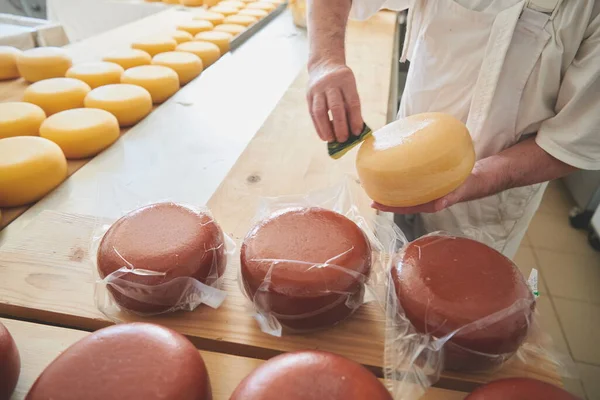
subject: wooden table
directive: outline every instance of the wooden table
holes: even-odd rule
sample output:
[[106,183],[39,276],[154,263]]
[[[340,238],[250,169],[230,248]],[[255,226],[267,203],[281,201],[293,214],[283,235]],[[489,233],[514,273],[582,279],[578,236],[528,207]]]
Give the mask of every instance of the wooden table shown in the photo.
[[[111,323],[94,305],[93,292],[94,281],[89,251],[90,238],[99,217],[114,217],[148,202],[170,199],[209,207],[225,232],[239,241],[250,228],[260,197],[303,193],[335,184],[349,175],[355,186],[354,153],[334,162],[328,157],[324,146],[315,135],[305,103],[306,73],[304,69],[292,82],[290,69],[295,75],[306,59],[306,41],[303,33],[292,26],[290,16],[286,13],[232,54],[161,106],[109,149],[83,167],[58,189],[31,208],[0,233],[0,314],[88,330],[98,329]],[[251,316],[250,305],[239,290],[237,279],[238,259],[234,256],[228,266],[224,286],[229,295],[220,309],[214,310],[201,306],[196,310],[147,319],[171,327],[188,336],[200,350],[265,360],[282,352],[304,349],[320,349],[338,353],[363,364],[381,376],[384,336],[384,315],[380,307],[373,303],[363,306],[349,319],[332,329],[316,333],[275,338],[262,333]],[[356,75],[365,119],[374,129],[386,124],[396,27],[396,14],[383,12],[366,22],[350,22],[348,30],[348,61]],[[560,377],[545,359],[533,366],[507,365],[499,373],[481,375],[444,373],[439,385],[446,388],[467,391],[479,383],[507,376],[530,376],[560,385]],[[112,46],[129,40],[130,27],[123,27],[116,33],[108,33],[71,48],[75,57],[91,57],[88,48],[97,56]],[[175,12],[166,12],[139,22],[131,35],[140,34],[141,24],[149,30],[172,23]],[[366,216],[373,215],[364,193],[356,200]]]

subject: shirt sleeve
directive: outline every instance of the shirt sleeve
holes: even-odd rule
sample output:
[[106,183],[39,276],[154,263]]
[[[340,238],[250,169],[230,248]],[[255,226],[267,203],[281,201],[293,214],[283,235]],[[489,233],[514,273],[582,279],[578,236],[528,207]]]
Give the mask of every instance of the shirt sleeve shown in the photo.
[[550,155],[570,165],[581,169],[592,170],[600,170],[600,15],[595,17],[589,25],[583,40],[572,63],[567,69],[560,88],[556,105],[556,115],[542,123],[536,137],[536,143]]
[[381,9],[384,8],[396,11],[401,11],[407,9],[409,6],[410,0],[352,0],[352,5],[350,13],[350,18],[358,20],[366,20],[372,16]]

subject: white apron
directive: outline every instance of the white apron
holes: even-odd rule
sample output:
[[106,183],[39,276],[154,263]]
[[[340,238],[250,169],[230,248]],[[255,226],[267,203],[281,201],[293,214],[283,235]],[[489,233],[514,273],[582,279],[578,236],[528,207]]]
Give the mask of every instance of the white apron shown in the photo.
[[[474,141],[477,160],[495,154],[519,141],[516,126],[519,102],[526,83],[550,36],[543,28],[552,18],[561,0],[520,1],[496,14],[470,10],[451,0],[439,0],[433,1],[415,0],[409,9],[407,32],[401,62],[410,59],[411,65],[401,103],[398,117],[431,111],[447,112],[465,122]],[[546,183],[508,190],[480,200],[460,203],[438,213],[418,215],[411,225],[415,236],[438,230],[465,234],[487,243],[512,259],[515,254],[530,222],[541,201]]]

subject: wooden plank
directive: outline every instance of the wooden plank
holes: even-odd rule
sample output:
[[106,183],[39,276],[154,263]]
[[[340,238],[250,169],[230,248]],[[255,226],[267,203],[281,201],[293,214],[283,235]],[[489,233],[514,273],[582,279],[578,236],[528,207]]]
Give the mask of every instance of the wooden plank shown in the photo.
[[[87,336],[88,332],[7,319],[0,318],[0,323],[5,325],[13,337],[19,350],[21,359],[21,373],[17,387],[11,400],[19,400],[24,399],[28,391],[42,371],[61,353],[73,344]],[[200,351],[205,362],[209,373],[214,400],[228,400],[232,392],[242,379],[264,362],[260,360],[205,351]],[[465,397],[465,393],[441,389],[431,388],[421,400],[460,400]]]
[[[166,103],[155,107],[152,115],[134,127],[120,130],[122,135],[129,131],[148,130],[148,119],[165,120],[173,111],[157,111],[177,107],[178,114],[185,113],[179,118],[180,124],[193,121],[194,134],[203,128],[208,131],[217,126],[222,115],[229,108],[224,108],[213,115],[201,115],[202,121],[189,115],[198,113],[197,107],[211,105],[205,98],[207,93],[233,99],[232,106],[245,107],[244,114],[254,115],[258,122],[249,121],[242,127],[225,124],[229,131],[237,133],[238,138],[243,131],[244,145],[260,126],[305,61],[305,38],[294,36],[298,30],[290,24],[290,15],[275,17],[284,8],[283,4],[271,15],[253,26],[251,34],[253,41],[246,35],[238,40],[245,45],[237,44],[237,37],[232,44],[234,49],[208,68],[200,77],[189,83]],[[128,48],[133,41],[145,36],[172,32],[178,23],[191,19],[194,14],[189,8],[170,9],[77,43],[65,47],[75,63],[99,60],[104,56],[116,50]],[[28,85],[23,79],[0,82],[0,101],[21,101],[24,91]],[[30,208],[31,204],[26,206],[1,209],[0,231]],[[68,161],[68,176],[72,175],[94,158]],[[261,103],[248,101],[257,90],[260,81],[264,82],[261,92],[264,96]],[[107,151],[113,154],[122,153],[124,146],[121,139]],[[232,164],[243,149],[243,145],[231,149]],[[245,75],[255,73],[256,82],[249,82]],[[276,26],[264,29],[268,21]],[[68,183],[64,183],[57,191],[63,190]]]

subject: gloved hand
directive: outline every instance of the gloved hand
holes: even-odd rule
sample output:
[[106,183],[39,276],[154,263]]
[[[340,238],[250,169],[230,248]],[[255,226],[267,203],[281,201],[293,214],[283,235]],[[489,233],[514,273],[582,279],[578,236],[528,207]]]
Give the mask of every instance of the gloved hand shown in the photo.
[[[361,107],[354,75],[350,68],[345,64],[334,62],[327,62],[309,66],[309,81],[307,98],[310,114],[318,134],[321,139],[328,142],[336,141],[341,143],[347,140],[350,133],[359,135],[363,127],[363,120],[361,114]],[[329,112],[331,112],[332,121],[330,117]]]

